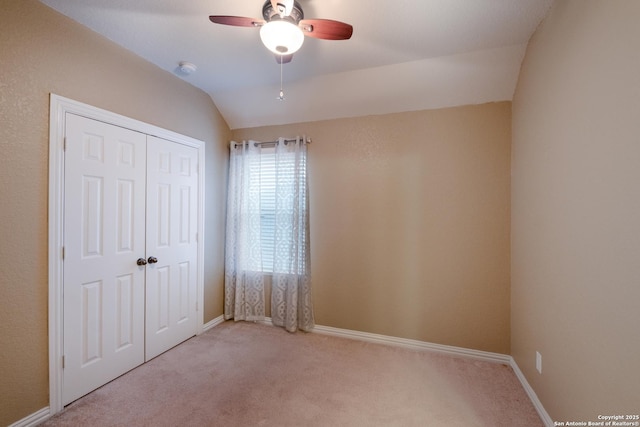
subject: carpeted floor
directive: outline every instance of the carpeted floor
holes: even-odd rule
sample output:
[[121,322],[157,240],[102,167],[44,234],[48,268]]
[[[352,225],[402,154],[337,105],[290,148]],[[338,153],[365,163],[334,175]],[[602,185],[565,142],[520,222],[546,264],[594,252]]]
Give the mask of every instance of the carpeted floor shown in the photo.
[[197,337],[193,338],[71,404],[60,414],[47,421],[43,426],[297,426],[465,426],[520,426],[544,426],[510,366],[449,356],[431,352],[394,347],[316,334],[288,333],[280,328],[244,322],[226,322]]

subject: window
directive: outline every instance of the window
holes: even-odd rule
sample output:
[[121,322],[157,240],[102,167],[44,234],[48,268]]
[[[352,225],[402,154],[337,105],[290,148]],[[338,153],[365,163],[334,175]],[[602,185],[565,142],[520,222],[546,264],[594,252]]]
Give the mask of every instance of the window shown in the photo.
[[276,196],[275,150],[273,147],[263,148],[260,157],[260,231],[262,262],[262,266],[259,270],[270,274],[273,270],[275,236],[275,220],[276,210],[275,206]]
[[[296,199],[293,195],[297,186],[306,185],[306,157],[298,158],[294,152],[282,152],[278,154],[278,166],[276,174],[276,157],[275,146],[260,147],[260,154],[256,162],[252,163],[250,191],[259,193],[260,239],[260,246],[262,265],[258,264],[257,257],[250,269],[267,273],[272,273],[275,265],[279,272],[289,272],[297,270],[290,263],[295,262],[287,257],[276,257],[277,246],[282,250],[282,245],[278,242],[291,242],[294,238],[294,231],[292,226],[288,225],[279,228],[276,236],[276,214],[280,215],[280,219],[292,217],[300,206],[306,207],[306,191],[300,192],[302,200]],[[279,199],[276,211],[276,185],[278,185]]]
[[299,137],[286,143],[284,138],[280,138],[276,145],[244,140],[242,144],[232,143],[230,149],[225,256],[225,319],[248,320],[264,320],[265,312],[264,277],[265,273],[273,274],[271,298],[272,322],[291,331],[298,329],[310,330],[314,323],[311,301],[311,280],[310,271],[307,179],[306,170],[307,141]]

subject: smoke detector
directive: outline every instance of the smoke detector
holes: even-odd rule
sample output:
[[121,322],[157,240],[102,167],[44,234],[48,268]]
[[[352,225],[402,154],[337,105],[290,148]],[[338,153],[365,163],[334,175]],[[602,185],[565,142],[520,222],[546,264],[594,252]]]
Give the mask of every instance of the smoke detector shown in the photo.
[[182,61],[178,63],[178,68],[181,73],[185,75],[189,75],[193,73],[197,70],[197,66],[194,64],[186,61]]

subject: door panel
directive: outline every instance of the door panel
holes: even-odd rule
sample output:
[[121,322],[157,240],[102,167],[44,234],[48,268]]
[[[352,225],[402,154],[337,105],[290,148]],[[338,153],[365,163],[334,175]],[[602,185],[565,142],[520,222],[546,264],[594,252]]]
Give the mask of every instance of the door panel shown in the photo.
[[145,256],[145,209],[146,135],[68,113],[66,117],[64,251],[63,349],[65,364],[63,374],[63,404],[67,404],[138,365],[144,362],[144,305],[145,269],[136,265],[137,258]]
[[117,277],[116,292],[117,303],[116,308],[116,320],[117,324],[116,335],[116,351],[121,351],[133,344],[134,328],[136,326],[134,320],[134,309],[135,297],[134,278],[132,273]]
[[133,208],[135,204],[134,197],[135,182],[131,180],[118,180],[117,185],[116,204],[116,220],[117,240],[116,249],[118,253],[131,253],[134,247],[134,238],[133,231],[135,223],[135,214]]
[[157,258],[157,263],[147,265],[146,361],[194,335],[197,327],[196,311],[197,211],[198,178],[197,173],[197,149],[158,138],[149,136],[147,147],[148,162],[147,167],[147,204],[148,208],[147,223],[147,256]]

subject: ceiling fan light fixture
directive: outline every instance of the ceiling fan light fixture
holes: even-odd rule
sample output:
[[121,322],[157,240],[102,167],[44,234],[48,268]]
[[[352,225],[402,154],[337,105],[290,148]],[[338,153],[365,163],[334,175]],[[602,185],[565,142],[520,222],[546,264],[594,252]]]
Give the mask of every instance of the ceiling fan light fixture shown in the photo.
[[263,43],[269,50],[278,55],[289,55],[294,53],[300,49],[304,41],[304,33],[298,26],[293,23],[283,19],[284,20],[273,20],[263,25],[260,29],[260,36]]

